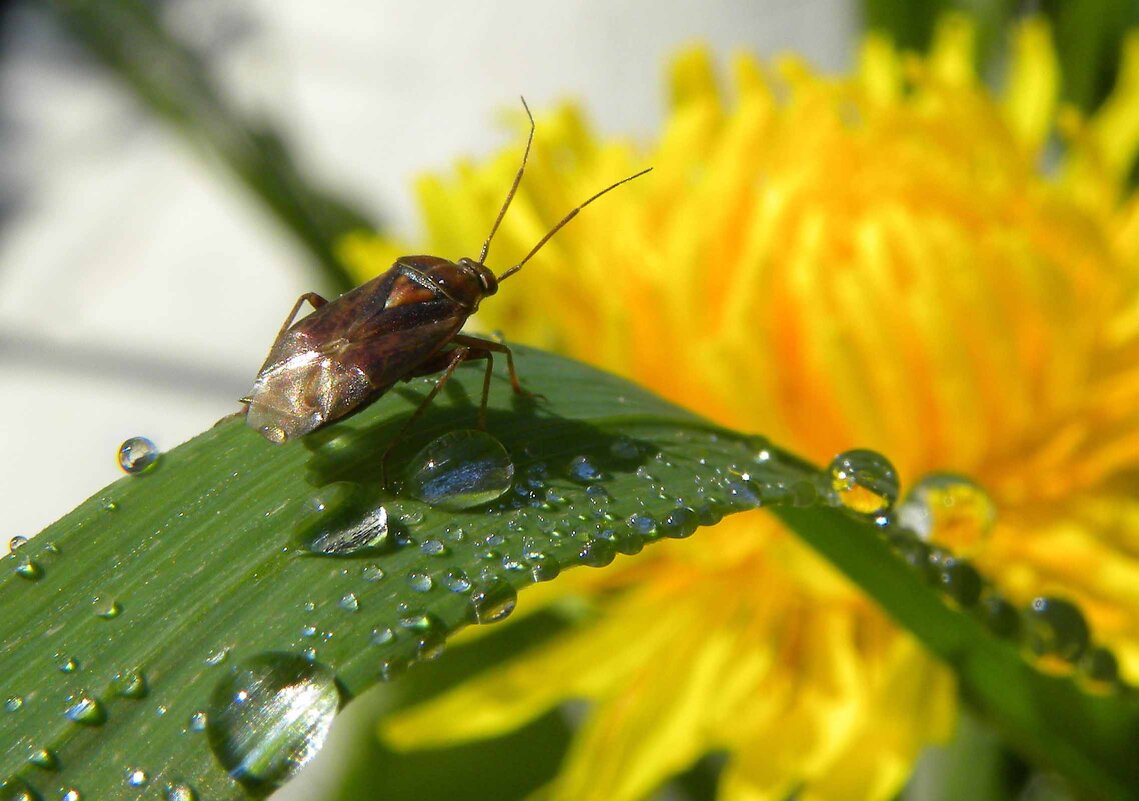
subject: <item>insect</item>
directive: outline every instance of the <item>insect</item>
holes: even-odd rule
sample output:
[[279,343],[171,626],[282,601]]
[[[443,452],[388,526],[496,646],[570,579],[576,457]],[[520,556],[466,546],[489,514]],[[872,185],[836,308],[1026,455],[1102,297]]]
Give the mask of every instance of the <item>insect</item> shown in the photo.
[[[578,205],[545,234],[521,261],[496,276],[485,264],[490,246],[522,179],[536,130],[533,115],[522,99],[531,126],[521,164],[477,260],[462,257],[457,263],[431,255],[400,256],[386,272],[331,301],[311,292],[301,296],[285,320],[247,398],[243,398],[247,424],[272,442],[282,444],[363,409],[400,381],[441,372],[434,386],[394,437],[383,458],[424,411],[463,361],[486,360],[478,425],[484,429],[494,353],[504,354],[514,393],[524,394],[515,370],[511,351],[505,344],[461,333],[461,328],[483,298],[497,293],[499,283],[519,271],[553,236],[585,207],[615,188],[650,171],[651,167],[613,184]],[[315,311],[295,322],[295,318],[307,300]]]

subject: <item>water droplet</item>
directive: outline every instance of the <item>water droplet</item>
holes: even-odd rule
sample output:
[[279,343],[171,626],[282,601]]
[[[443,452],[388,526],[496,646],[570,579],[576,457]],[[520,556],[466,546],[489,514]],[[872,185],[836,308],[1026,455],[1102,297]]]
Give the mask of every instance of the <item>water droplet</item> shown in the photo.
[[583,544],[578,554],[578,559],[582,564],[592,567],[603,567],[609,565],[615,558],[617,551],[616,545],[607,539],[591,538]]
[[338,604],[341,609],[350,612],[356,612],[360,606],[358,598],[354,593],[349,592],[342,596]]
[[497,439],[483,431],[465,429],[447,433],[428,444],[411,461],[412,469],[408,478],[408,488],[412,495],[430,505],[449,510],[461,510],[481,505],[497,499],[510,489],[514,472],[514,466],[507,451]]
[[539,552],[527,556],[527,563],[529,564],[532,580],[536,583],[552,580],[559,575],[561,567],[558,561],[554,558],[544,553]]
[[10,696],[5,700],[4,707],[5,711],[10,712],[15,712],[21,709],[24,703],[23,697],[19,696]]
[[1001,596],[994,593],[990,593],[983,597],[980,609],[982,622],[997,636],[1007,639],[1016,639],[1020,635],[1022,626],[1020,613],[1016,606]]
[[68,788],[61,797],[61,801],[82,801],[82,796],[79,790],[75,788]]
[[569,465],[569,473],[571,478],[579,483],[586,484],[603,480],[605,477],[602,471],[595,465],[590,460],[587,456],[582,455],[574,458]]
[[433,556],[445,556],[449,554],[447,546],[440,539],[428,539],[420,545],[420,552],[426,555]]
[[218,682],[211,695],[208,711],[207,734],[211,748],[219,762],[236,780],[252,788],[268,788],[280,785],[297,773],[322,747],[341,701],[333,673],[325,666],[290,653],[270,652],[247,660]]
[[486,580],[475,584],[470,595],[468,611],[471,619],[480,624],[494,623],[506,618],[515,608],[517,600],[517,592],[511,584],[497,577],[491,577]]
[[102,509],[107,512],[115,512],[119,509],[119,505],[115,500],[105,499],[102,503]]
[[220,647],[208,653],[204,661],[205,664],[210,667],[215,667],[223,663],[228,656],[230,650],[229,647]]
[[383,579],[385,574],[383,570],[378,565],[370,564],[363,567],[361,571],[361,575],[364,580],[371,583],[377,582]]
[[126,773],[126,781],[129,786],[134,787],[141,787],[146,785],[149,779],[148,775],[142,769],[136,768],[129,768]]
[[910,488],[896,510],[896,520],[898,524],[913,531],[925,540],[937,542],[961,554],[973,553],[989,537],[996,520],[995,506],[986,492],[977,484],[964,476],[948,473],[932,473],[923,477]]
[[465,592],[471,588],[471,582],[467,574],[461,568],[454,568],[449,570],[444,574],[443,581],[444,585],[452,592]]
[[694,510],[685,507],[681,507],[667,514],[658,527],[659,533],[665,537],[674,538],[685,538],[691,536],[697,529],[699,524],[697,516]]
[[113,694],[119,697],[138,700],[145,697],[148,693],[148,685],[142,673],[137,671],[124,671],[115,675],[111,684],[111,690]]
[[[60,767],[60,762],[58,756],[54,751],[47,749],[39,749],[32,753],[28,760],[30,764],[45,770],[52,771],[57,771]],[[0,798],[4,798],[1,794]]]
[[122,605],[116,600],[102,601],[96,600],[95,607],[95,615],[101,619],[110,620],[116,618],[122,613],[123,609]]
[[1092,692],[1110,692],[1118,687],[1119,677],[1118,662],[1113,652],[1102,646],[1094,646],[1088,650],[1080,661],[1079,667],[1085,684]]
[[626,437],[621,437],[613,442],[610,446],[610,453],[615,457],[621,460],[628,461],[637,460],[641,455],[640,450],[636,443]]
[[894,467],[885,457],[875,451],[861,449],[844,452],[835,457],[829,468],[833,489],[844,507],[861,514],[874,516],[890,508],[896,500],[899,492],[899,482]]
[[103,724],[107,717],[104,707],[97,699],[87,695],[83,695],[73,701],[65,711],[66,717],[76,723],[89,726],[95,726]]
[[360,497],[360,485],[353,482],[341,481],[323,486],[308,498],[294,532],[294,539],[303,548],[318,555],[337,557],[351,557],[389,550],[395,545],[393,533],[389,527],[388,510],[383,506],[367,508]]
[[182,783],[167,785],[165,792],[165,801],[198,801],[198,797],[195,791],[188,784]]
[[[58,664],[58,668],[60,672],[68,674],[76,672],[82,667],[79,661],[73,657],[67,657],[62,659]],[[57,654],[57,659],[61,659],[60,658]]]
[[1056,597],[1038,597],[1032,601],[1025,615],[1029,648],[1039,656],[1054,656],[1066,662],[1074,662],[1083,654],[1089,644],[1090,632],[1083,614],[1075,604]]
[[206,730],[208,722],[208,715],[202,711],[195,711],[190,717],[188,723],[188,730],[194,732],[201,732]]
[[396,636],[394,630],[389,627],[375,628],[371,631],[370,642],[375,645],[385,645],[395,640]]
[[32,581],[39,581],[44,575],[44,570],[39,563],[27,558],[20,560],[15,569],[16,574],[25,579]]
[[627,524],[634,533],[644,538],[655,538],[657,535],[657,526],[656,522],[652,517],[645,514],[634,514],[628,518]]
[[984,587],[984,583],[980,574],[968,561],[955,557],[940,559],[935,565],[937,576],[937,583],[941,590],[963,608],[973,607],[980,598]]
[[28,538],[21,535],[15,535],[9,541],[9,548],[10,552],[14,553],[17,551],[28,542]]
[[438,617],[422,610],[414,610],[410,609],[401,613],[400,622],[401,627],[413,633],[416,638],[418,656],[422,659],[429,660],[436,658],[442,654],[445,644],[446,626]]
[[408,574],[407,579],[408,586],[413,590],[417,592],[428,592],[433,588],[434,584],[433,580],[430,574],[423,571],[413,571]]
[[22,781],[14,777],[1,783],[0,784],[0,801],[41,801],[40,797],[36,794]]
[[136,475],[142,473],[155,465],[159,457],[159,451],[154,442],[144,437],[133,437],[123,442],[118,451],[118,459],[119,465],[126,473]]

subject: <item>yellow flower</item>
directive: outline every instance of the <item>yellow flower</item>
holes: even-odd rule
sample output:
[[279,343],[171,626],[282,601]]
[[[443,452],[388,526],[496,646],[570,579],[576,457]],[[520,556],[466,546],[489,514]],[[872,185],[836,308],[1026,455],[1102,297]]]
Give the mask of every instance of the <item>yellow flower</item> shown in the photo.
[[[511,265],[571,206],[614,179],[651,163],[657,170],[582,214],[479,313],[480,326],[614,370],[727,426],[759,432],[817,462],[853,446],[878,449],[894,460],[904,484],[934,470],[966,473],[989,489],[999,514],[997,526],[975,555],[980,568],[1020,602],[1042,592],[1071,596],[1087,611],[1098,638],[1116,651],[1128,680],[1139,678],[1139,411],[1139,200],[1125,188],[1139,138],[1139,39],[1129,40],[1116,93],[1091,120],[1057,107],[1058,69],[1048,29],[1032,20],[1016,31],[1007,88],[995,99],[973,74],[971,26],[956,17],[942,25],[929,57],[902,56],[880,38],[867,38],[854,76],[823,78],[795,59],[781,59],[769,73],[748,55],[734,59],[735,101],[722,100],[708,56],[699,49],[682,54],[672,69],[671,115],[651,153],[595,137],[573,105],[542,118],[526,177],[491,251],[491,265]],[[717,543],[663,543],[604,571],[575,571],[532,595],[530,609],[569,593],[588,599],[597,613],[558,639],[385,725],[387,736],[404,747],[481,737],[513,728],[571,697],[593,702],[549,798],[622,800],[640,798],[711,750],[729,754],[719,794],[729,800],[784,798],[890,798],[906,779],[920,747],[951,732],[956,706],[952,677],[855,590],[761,512],[733,517],[699,535]],[[429,236],[418,248],[358,235],[343,244],[362,279],[382,270],[402,251],[469,256],[482,240],[516,168],[516,146],[489,161],[419,184]]]

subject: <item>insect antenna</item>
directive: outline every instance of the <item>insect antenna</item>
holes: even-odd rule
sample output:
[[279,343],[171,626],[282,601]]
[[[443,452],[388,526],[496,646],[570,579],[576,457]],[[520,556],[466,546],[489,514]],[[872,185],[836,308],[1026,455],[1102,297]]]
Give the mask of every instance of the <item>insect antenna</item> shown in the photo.
[[533,141],[535,130],[535,121],[524,97],[520,97],[530,123],[530,129],[522,160],[510,189],[487,238],[482,247],[478,261],[479,264],[485,264],[485,260],[488,254],[491,242],[505,215],[514,197],[523,175]]
[[[519,271],[523,265],[537,253],[551,238],[583,209],[588,205],[619,186],[646,174],[653,169],[650,167],[616,182],[595,194],[573,209],[554,226],[551,230],[546,233],[522,260],[502,273],[497,278],[498,283]],[[521,175],[521,169],[509,196],[512,197]]]

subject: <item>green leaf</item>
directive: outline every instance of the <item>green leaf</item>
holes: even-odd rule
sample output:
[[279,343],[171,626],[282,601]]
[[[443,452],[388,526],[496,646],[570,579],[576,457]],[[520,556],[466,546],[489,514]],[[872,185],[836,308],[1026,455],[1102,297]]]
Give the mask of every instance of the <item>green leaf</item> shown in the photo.
[[[199,799],[241,798],[246,792],[221,767],[196,723],[219,682],[231,681],[247,660],[269,653],[309,656],[287,666],[309,676],[314,698],[328,699],[333,675],[342,701],[438,650],[445,635],[473,621],[472,593],[447,588],[459,571],[489,592],[482,619],[509,608],[510,593],[572,565],[603,566],[665,536],[682,537],[728,513],[778,501],[810,502],[821,478],[816,469],[753,438],[724,431],[614,376],[539,351],[515,349],[525,385],[546,398],[517,398],[501,374],[493,381],[487,429],[505,445],[515,464],[514,488],[501,500],[451,513],[383,489],[379,479],[381,453],[429,388],[430,378],[401,386],[355,417],[291,444],[275,447],[233,418],[164,455],[153,470],[112,484],[5,560],[0,580],[0,619],[4,621],[0,701],[12,699],[13,711],[0,711],[0,772],[52,799],[75,787],[87,798],[147,798],[177,781],[193,787]],[[1071,681],[1037,673],[1013,644],[992,636],[973,616],[948,604],[888,544],[875,527],[832,507],[778,508],[787,524],[868,591],[883,607],[958,671],[965,694],[1023,748],[1103,797],[1124,797],[1139,781],[1129,750],[1139,729],[1133,695],[1091,696]],[[392,455],[392,475],[404,475],[418,449],[441,434],[474,425],[483,370],[465,366]],[[375,554],[350,558],[313,555],[300,546],[320,527],[349,527],[382,506],[389,516],[389,534]],[[58,764],[47,769],[28,762],[41,748],[50,750]],[[100,703],[84,715],[73,710],[84,697]],[[324,512],[314,511],[313,497],[325,498]]]
[[[18,774],[46,797],[57,798],[71,786],[92,798],[133,798],[125,779],[135,768],[148,776],[140,796],[169,782],[187,781],[202,798],[240,797],[240,790],[212,756],[205,734],[192,730],[194,715],[207,709],[214,686],[249,657],[268,652],[311,653],[333,671],[345,697],[352,696],[439,644],[442,635],[472,621],[470,594],[447,589],[448,571],[462,571],[471,582],[489,584],[491,574],[517,589],[530,584],[536,564],[542,576],[574,563],[601,565],[657,536],[691,534],[695,518],[669,529],[663,521],[681,495],[697,501],[697,479],[713,482],[727,462],[750,459],[750,445],[623,381],[557,358],[518,349],[518,367],[528,385],[550,400],[515,399],[504,380],[493,385],[488,429],[514,454],[520,510],[504,502],[464,512],[447,512],[385,491],[380,484],[380,456],[398,427],[427,391],[430,379],[399,387],[361,414],[299,443],[274,446],[234,418],[163,455],[154,470],[112,484],[8,558],[0,583],[0,620],[6,621],[0,668],[6,697],[23,699],[18,711],[0,714],[1,777]],[[297,545],[323,518],[363,513],[385,506],[392,536],[405,542],[361,559],[314,556]],[[444,432],[474,426],[483,370],[462,368],[391,460],[395,474],[420,447]],[[598,482],[612,498],[588,500],[585,486],[572,475],[577,456],[588,456],[607,477]],[[358,486],[351,510],[333,505],[316,514],[310,499],[346,483]],[[79,726],[63,714],[82,698],[98,699],[105,723]],[[115,675],[135,672],[146,678],[145,697],[117,697],[111,686]],[[635,535],[623,521],[636,513],[662,521],[658,531]],[[56,753],[61,770],[46,771],[26,762],[41,748]],[[408,577],[417,570],[431,575],[432,590],[418,592]],[[727,511],[725,496],[702,511],[711,521]],[[21,561],[43,569],[38,581],[16,574]],[[373,631],[394,631],[394,640],[375,645]],[[599,535],[607,529],[620,530],[617,543]],[[594,518],[597,509],[613,520]],[[655,461],[658,450],[671,461]]]

